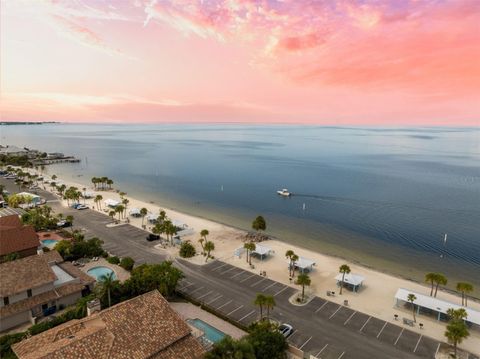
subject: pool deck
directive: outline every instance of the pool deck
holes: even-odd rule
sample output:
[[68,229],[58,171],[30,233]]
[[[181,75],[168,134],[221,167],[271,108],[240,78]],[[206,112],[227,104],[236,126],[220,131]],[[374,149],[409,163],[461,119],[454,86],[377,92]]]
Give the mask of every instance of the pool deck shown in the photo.
[[45,240],[55,240],[59,241],[64,240],[66,239],[58,234],[59,233],[53,232],[37,232],[37,234],[39,238],[40,241]]
[[95,267],[101,266],[109,268],[114,271],[117,278],[120,282],[123,282],[129,278],[130,278],[130,273],[121,267],[117,265],[111,264],[108,262],[103,258],[99,258],[98,261],[91,261],[87,263],[82,267],[79,268],[84,272],[87,273],[88,270]]
[[194,305],[190,303],[171,302],[171,307],[185,320],[190,319],[194,319],[198,318],[219,330],[235,339],[239,339],[248,333],[241,330],[233,325]]

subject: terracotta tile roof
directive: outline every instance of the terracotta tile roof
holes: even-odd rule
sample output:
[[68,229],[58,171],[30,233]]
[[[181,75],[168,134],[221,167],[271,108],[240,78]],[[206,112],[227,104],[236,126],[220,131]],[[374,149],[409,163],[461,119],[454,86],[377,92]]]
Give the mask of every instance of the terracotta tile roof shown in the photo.
[[34,228],[31,226],[23,226],[18,216],[19,215],[9,215],[11,216],[0,217],[0,256],[16,252],[20,252],[32,248],[36,248],[40,245],[38,237],[35,232]]
[[121,359],[126,358],[194,359],[203,357],[204,350],[198,341],[194,339],[188,326],[171,307],[158,291],[153,291],[124,302],[80,320],[74,320],[35,336],[16,344],[12,348],[17,356],[21,359],[46,358],[50,359],[65,358],[115,358]]
[[51,250],[47,252],[43,252],[43,254],[41,254],[42,258],[48,263],[53,262],[60,263],[64,262],[64,261],[62,257],[56,250]]
[[18,313],[24,312],[44,303],[52,301],[69,295],[75,293],[81,292],[85,285],[78,283],[73,283],[71,284],[67,284],[63,286],[25,299],[15,303],[0,307],[0,317],[4,318]]
[[74,266],[71,262],[63,262],[61,263],[57,262],[59,267],[75,278],[79,278],[82,284],[87,285],[94,283],[97,280],[86,273],[85,273],[78,268]]
[[48,264],[40,254],[31,256],[0,264],[0,296],[4,297],[30,289],[54,282],[57,278]]

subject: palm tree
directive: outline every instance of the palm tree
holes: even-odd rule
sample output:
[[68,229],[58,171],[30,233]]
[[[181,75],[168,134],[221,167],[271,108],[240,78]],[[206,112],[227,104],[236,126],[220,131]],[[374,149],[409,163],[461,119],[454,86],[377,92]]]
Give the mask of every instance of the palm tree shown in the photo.
[[158,217],[160,221],[161,222],[165,221],[167,217],[166,214],[167,213],[163,210],[160,210],[159,215],[159,217]]
[[115,212],[118,213],[119,219],[120,220],[124,210],[124,206],[123,205],[119,205],[115,207]]
[[51,176],[51,179],[54,181],[58,178],[55,174]]
[[252,223],[252,227],[256,232],[257,238],[260,231],[265,231],[267,226],[266,227],[266,222],[264,218],[261,216],[257,216],[253,222]]
[[92,177],[91,181],[92,183],[93,185],[94,183],[94,189],[98,188],[97,187],[98,180],[97,177]]
[[415,311],[415,306],[414,302],[417,298],[414,294],[410,293],[407,297],[408,303],[409,301],[412,305],[412,310],[413,318],[414,322],[416,322]]
[[122,201],[122,202],[124,206],[124,216],[126,216],[126,213],[129,201],[127,198],[124,198]]
[[149,213],[148,212],[147,208],[141,208],[140,210],[140,214],[142,217],[142,228],[144,225],[144,220],[145,216]]
[[112,219],[112,221],[113,221],[116,214],[117,213],[113,210],[111,210],[110,212],[109,210],[109,215]]
[[100,277],[102,292],[107,294],[108,301],[108,305],[110,308],[111,304],[111,290],[115,282],[114,272],[112,272],[105,275],[103,275]]
[[207,241],[204,246],[206,253],[207,251],[206,261],[204,262],[207,262],[209,257],[210,257],[210,252],[214,250],[215,248],[215,246],[213,242],[211,241]]
[[292,273],[291,277],[294,278],[295,272],[296,263],[299,259],[299,256],[297,254],[293,254],[293,256],[291,258]]
[[100,210],[102,210],[102,205],[101,201],[103,200],[103,196],[101,195],[96,195],[96,197],[95,197],[98,201],[98,205]]
[[430,283],[431,285],[431,289],[430,296],[434,295],[433,294],[434,287],[434,283],[436,279],[437,275],[437,273],[430,272],[425,275],[425,282]]
[[464,308],[455,309],[451,308],[450,307],[447,311],[447,315],[449,316],[449,320],[452,321],[457,320],[462,321],[466,319],[468,315],[468,314]]
[[296,281],[296,284],[302,286],[302,302],[304,301],[305,287],[306,286],[310,286],[311,282],[311,280],[308,274],[302,273],[300,273]]
[[464,339],[468,337],[469,335],[468,329],[464,321],[454,320],[447,325],[446,330],[444,334],[450,343],[452,343],[454,347],[454,358],[458,357],[457,356],[457,345],[461,343]]
[[289,277],[292,277],[292,273],[291,275],[292,269],[292,256],[295,254],[293,250],[287,250],[285,254],[286,258],[288,258],[290,260],[289,267]]
[[464,282],[458,282],[456,288],[458,292],[459,290],[462,294],[462,306],[467,306],[467,298],[466,293],[468,293],[472,292],[474,288],[472,284]]
[[114,182],[112,179],[107,179],[107,184],[109,187],[109,189],[112,189],[112,186]]
[[436,297],[439,285],[446,285],[447,283],[447,278],[442,274],[438,273],[435,279],[435,284],[436,282],[434,297]]
[[205,241],[207,240],[207,235],[209,235],[209,231],[207,229],[203,229],[202,231],[201,229],[200,236],[202,237],[206,240]]
[[256,246],[254,242],[248,242],[244,244],[244,247],[247,251],[247,260],[250,265],[251,265],[251,254],[256,248]]
[[264,319],[263,318],[263,307],[266,303],[266,297],[264,294],[260,293],[258,293],[254,301],[254,305],[258,306],[260,310],[260,320]]
[[350,273],[351,271],[350,267],[346,264],[340,265],[339,272],[342,273],[342,279],[340,289],[340,295],[342,294],[342,290],[344,285],[344,281],[345,275],[346,274]]
[[272,311],[276,304],[274,297],[272,295],[269,295],[265,296],[265,302],[264,302],[267,312],[266,318],[268,322],[269,318],[270,311],[271,309]]

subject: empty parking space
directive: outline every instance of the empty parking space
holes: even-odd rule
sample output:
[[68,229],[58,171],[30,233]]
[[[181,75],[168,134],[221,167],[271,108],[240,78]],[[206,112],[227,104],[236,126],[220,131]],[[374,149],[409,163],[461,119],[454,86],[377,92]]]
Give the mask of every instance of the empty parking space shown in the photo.
[[422,337],[415,350],[415,348],[414,347],[414,352],[418,355],[423,357],[434,358],[439,344],[439,342],[431,338],[426,337]]
[[364,313],[356,312],[354,316],[350,318],[350,319],[345,326],[353,330],[358,331],[361,329],[370,317]]
[[321,352],[317,357],[317,358],[322,359],[344,359],[345,357],[346,351],[336,347],[336,346],[329,344],[321,351]]
[[323,318],[328,319],[338,311],[341,307],[341,306],[335,303],[331,302],[326,302],[317,313],[317,315]]
[[407,351],[412,351],[412,353],[417,345],[417,343],[420,344],[420,339],[421,335],[417,333],[405,329],[402,333],[395,345],[400,349]]
[[370,316],[365,325],[359,330],[363,333],[364,333],[369,336],[376,337],[377,337],[379,333],[380,333],[386,322],[383,321],[379,319],[371,317]]
[[398,342],[401,337],[403,334],[403,330],[402,328],[397,326],[390,323],[386,323],[377,336],[377,338],[383,341],[393,345]]
[[351,309],[343,306],[340,306],[340,308],[334,315],[330,320],[341,325],[342,325],[356,312]]

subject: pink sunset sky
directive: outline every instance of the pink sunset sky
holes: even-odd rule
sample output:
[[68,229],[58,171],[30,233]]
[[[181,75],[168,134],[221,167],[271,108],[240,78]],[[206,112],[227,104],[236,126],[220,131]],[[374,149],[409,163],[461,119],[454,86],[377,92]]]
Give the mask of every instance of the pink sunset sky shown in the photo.
[[3,121],[127,122],[209,122],[288,123],[368,125],[480,125],[480,0],[303,1],[299,0],[258,1],[248,0],[179,1],[156,0],[117,1],[95,0],[1,0],[1,115]]

